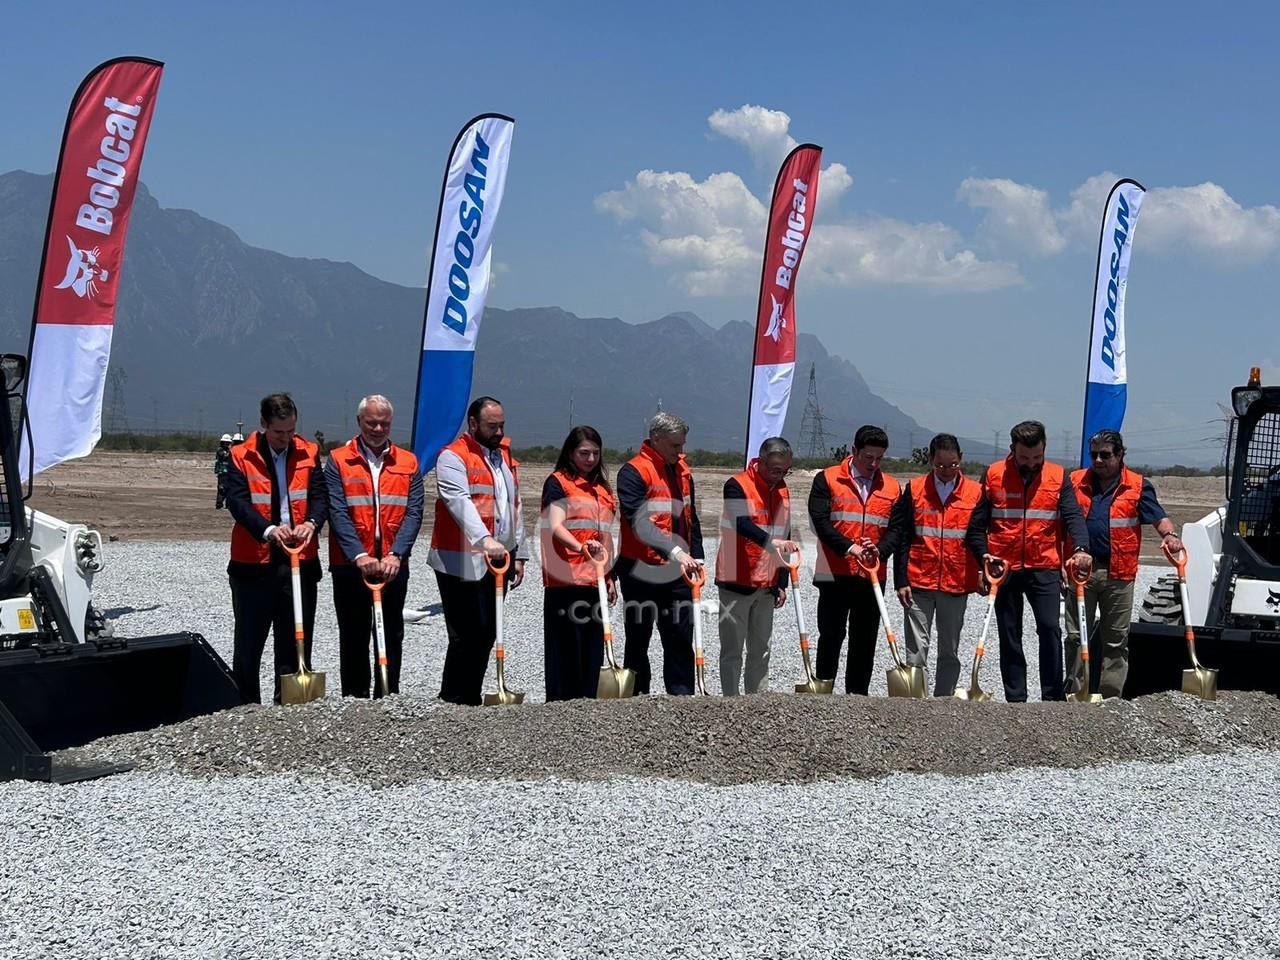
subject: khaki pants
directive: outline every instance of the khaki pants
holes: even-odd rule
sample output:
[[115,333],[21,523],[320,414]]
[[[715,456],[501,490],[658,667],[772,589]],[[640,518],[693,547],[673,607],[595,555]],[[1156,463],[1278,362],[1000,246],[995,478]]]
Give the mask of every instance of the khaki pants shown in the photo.
[[[1105,697],[1120,697],[1126,679],[1128,666],[1128,641],[1134,594],[1134,582],[1109,579],[1107,567],[1095,565],[1085,588],[1086,614],[1090,639],[1089,653],[1092,667],[1091,689]],[[1078,692],[1083,686],[1083,664],[1080,657],[1080,630],[1074,584],[1065,589],[1067,634],[1064,651],[1067,668],[1066,692]]]
[[949,697],[953,695],[961,667],[958,655],[958,649],[967,603],[967,594],[952,594],[930,589],[919,589],[912,587],[912,606],[904,610],[906,661],[911,665],[927,668],[931,629],[936,622],[938,655],[934,689],[934,697]]
[[739,683],[743,676],[743,653],[745,644],[746,664],[743,690],[747,693],[767,692],[770,654],[770,645],[774,614],[774,594],[770,589],[763,588],[744,595],[724,588],[718,592],[720,609],[719,626],[720,655],[719,662],[722,692],[724,696],[738,696]]

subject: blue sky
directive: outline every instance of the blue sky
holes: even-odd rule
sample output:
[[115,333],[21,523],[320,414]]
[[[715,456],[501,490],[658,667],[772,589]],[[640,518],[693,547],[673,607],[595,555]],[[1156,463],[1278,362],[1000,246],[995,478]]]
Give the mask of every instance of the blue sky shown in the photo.
[[507,191],[494,245],[498,272],[489,303],[499,307],[547,305],[638,322],[689,309],[715,324],[753,317],[764,206],[788,137],[825,147],[816,230],[798,282],[797,324],[855,363],[874,389],[929,426],[985,439],[1027,415],[1044,419],[1058,449],[1079,430],[1094,257],[1102,200],[1115,175],[1138,178],[1150,191],[1135,237],[1128,297],[1129,443],[1135,460],[1211,462],[1218,405],[1253,364],[1280,380],[1274,304],[1279,300],[1280,210],[1274,8],[1262,5],[1048,4],[734,4],[276,4],[18,5],[6,12],[5,113],[0,169],[52,170],[68,101],[84,72],[110,56],[141,53],[168,63],[142,176],[163,206],[189,208],[231,227],[250,243],[298,256],[347,260],[388,281],[422,284],[445,155],[460,124],[479,111],[505,111],[517,119]]

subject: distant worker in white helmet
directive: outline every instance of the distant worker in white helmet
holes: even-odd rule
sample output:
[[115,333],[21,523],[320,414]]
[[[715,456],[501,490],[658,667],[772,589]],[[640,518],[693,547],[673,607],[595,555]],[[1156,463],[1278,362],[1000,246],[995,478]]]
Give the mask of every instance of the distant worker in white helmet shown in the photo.
[[224,509],[225,495],[224,478],[228,471],[231,457],[230,452],[233,437],[228,433],[224,433],[219,440],[219,445],[215,455],[213,469],[216,479],[216,496],[215,509]]

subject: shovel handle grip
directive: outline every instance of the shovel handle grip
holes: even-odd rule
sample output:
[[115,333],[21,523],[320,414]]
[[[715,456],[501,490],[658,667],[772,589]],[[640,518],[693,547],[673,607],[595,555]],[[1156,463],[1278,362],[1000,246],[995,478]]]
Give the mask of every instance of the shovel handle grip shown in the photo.
[[1009,567],[1005,561],[996,557],[983,557],[983,572],[989,584],[994,588],[1004,581],[1009,576]]
[[794,588],[799,583],[799,573],[802,562],[802,556],[799,550],[785,554],[778,554],[781,564],[788,569],[789,573],[790,581]]
[[581,548],[581,552],[588,562],[596,568],[598,577],[604,577],[609,570],[610,562],[610,557],[607,549],[601,548],[602,557],[598,558],[590,551],[585,540]]
[[1185,548],[1179,549],[1176,553],[1170,549],[1166,543],[1162,543],[1161,546],[1162,551],[1171,564],[1176,568],[1179,578],[1185,579],[1187,563],[1187,554]]
[[864,552],[860,547],[855,553],[855,558],[859,566],[869,574],[874,577],[877,573],[881,565],[878,552],[874,552],[872,560],[868,562],[864,558]]
[[699,565],[694,568],[694,573],[690,574],[683,569],[681,571],[681,576],[694,592],[695,598],[699,596],[706,577],[705,567]]
[[510,565],[511,557],[509,551],[504,551],[501,562],[494,561],[487,552],[483,554],[488,569],[498,578],[505,574]]

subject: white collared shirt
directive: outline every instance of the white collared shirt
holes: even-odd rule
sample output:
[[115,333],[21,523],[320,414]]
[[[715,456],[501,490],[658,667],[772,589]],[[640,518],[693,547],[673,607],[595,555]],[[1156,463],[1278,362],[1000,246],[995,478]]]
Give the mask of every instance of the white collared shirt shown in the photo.
[[939,479],[935,472],[933,479],[936,491],[940,501],[945,504],[948,499],[957,486],[958,480],[958,475],[948,482],[944,482]]
[[281,525],[292,526],[292,519],[287,482],[287,463],[290,447],[288,446],[281,452],[277,452],[269,446],[277,480],[280,520]]
[[386,453],[389,448],[389,442],[381,452],[373,453],[365,444],[362,438],[357,441],[359,450],[369,466],[371,475],[371,487],[374,499],[374,509],[375,529],[374,533],[375,543],[380,539],[380,505],[378,497],[380,475]]

